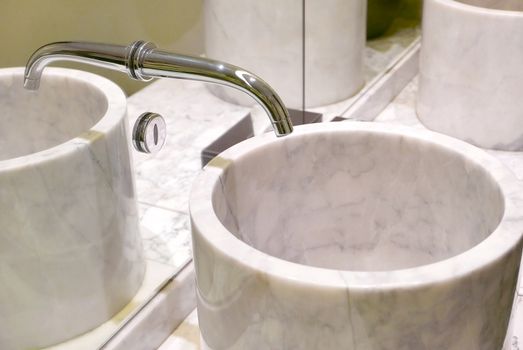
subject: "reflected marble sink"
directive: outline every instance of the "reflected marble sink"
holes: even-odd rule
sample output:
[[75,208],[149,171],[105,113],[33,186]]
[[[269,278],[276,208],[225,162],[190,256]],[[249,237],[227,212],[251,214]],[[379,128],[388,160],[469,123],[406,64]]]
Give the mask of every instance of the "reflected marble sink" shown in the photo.
[[417,110],[420,121],[429,129],[462,139],[478,146],[500,150],[517,151],[523,150],[523,64],[523,1],[517,0],[424,0],[424,6],[422,41],[420,63],[420,77]]
[[0,349],[16,350],[41,348],[60,342],[87,331],[109,319],[131,299],[141,284],[145,267],[139,233],[128,142],[125,95],[115,84],[103,78],[84,72],[54,68],[44,71],[41,89],[36,92],[23,90],[23,68],[0,69],[0,105],[2,126],[0,134]]
[[278,139],[268,134],[249,139],[229,149],[210,162],[194,182],[190,202],[193,244],[197,282],[199,324],[204,348],[213,350],[234,349],[403,349],[407,350],[434,349],[458,350],[471,349],[499,350],[504,340],[514,295],[521,253],[523,225],[523,187],[505,167],[482,150],[458,140],[432,132],[371,123],[324,123],[297,127],[290,136]]
[[[322,106],[342,101],[356,94],[365,84],[365,76],[363,60],[365,44],[366,10],[367,0],[331,0],[326,7],[324,2],[313,0],[291,0],[287,1],[273,0],[258,1],[254,0],[205,0],[203,10],[205,52],[207,57],[231,63],[255,73],[275,89],[287,107],[297,109],[305,107]],[[250,97],[236,90],[217,85],[209,85],[210,91],[225,101],[246,106],[252,106],[254,102]]]

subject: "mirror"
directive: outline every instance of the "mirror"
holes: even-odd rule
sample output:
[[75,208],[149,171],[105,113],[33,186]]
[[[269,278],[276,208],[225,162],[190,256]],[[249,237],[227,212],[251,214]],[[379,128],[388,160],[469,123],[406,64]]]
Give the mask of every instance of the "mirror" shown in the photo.
[[[259,1],[236,0],[160,1],[147,4],[138,0],[93,1],[81,4],[53,0],[41,3],[10,2],[0,14],[5,31],[0,31],[6,53],[0,59],[0,67],[23,66],[31,53],[39,46],[54,41],[81,40],[127,44],[137,39],[152,41],[166,50],[195,55],[204,54],[211,58],[222,59],[251,70],[270,82],[292,108],[323,113],[325,121],[344,114],[384,76],[420,36],[421,0],[368,0],[368,13],[364,0],[347,2],[342,0],[317,1],[313,0]],[[108,322],[82,336],[47,348],[55,350],[100,348],[140,310],[191,258],[190,226],[188,220],[187,200],[192,180],[200,168],[200,155],[190,158],[183,148],[173,152],[162,152],[152,158],[135,154],[137,196],[145,252],[148,262],[146,277],[141,290],[131,302]],[[265,132],[268,120],[258,108],[214,87],[206,87],[206,98],[222,98],[224,107],[233,103],[248,106],[233,108],[236,114],[252,113],[255,133]],[[95,73],[107,76],[125,88],[130,97],[130,117],[140,114],[141,97],[131,95],[143,87],[143,83],[130,82],[126,76],[95,69]],[[187,136],[181,147],[196,149],[201,146],[198,139]],[[226,42],[223,34],[223,21],[239,26],[231,28]],[[87,66],[73,65],[74,69],[93,70]],[[169,197],[164,193],[173,190],[178,197]],[[243,59],[255,60],[251,69]],[[186,123],[172,133],[183,133]],[[227,58],[226,53],[234,53],[234,57]],[[367,11],[368,21],[363,20]],[[236,12],[232,11],[233,2]]]
[[[208,57],[232,63],[257,74],[274,88],[288,108],[325,113],[324,120],[330,120],[336,115],[341,115],[356,101],[370,89],[374,84],[409,47],[420,35],[421,0],[367,0],[351,1],[331,0],[326,3],[306,0],[290,0],[283,2],[275,0],[262,2],[235,0],[225,2],[218,0],[206,0],[204,4],[204,50]],[[229,103],[245,106],[254,106],[252,99],[240,92],[225,87],[209,85],[209,90],[216,96]],[[256,133],[264,132],[267,125],[260,108],[255,108],[251,114],[254,119]]]
[[[371,38],[365,40],[360,52],[362,59],[362,77],[357,90],[338,100],[334,97],[325,105],[313,103],[309,106],[304,100],[316,90],[307,88],[310,78],[307,72],[307,62],[314,67],[313,60],[307,61],[305,45],[313,36],[304,35],[308,22],[303,20],[303,3],[307,14],[307,0],[290,0],[283,3],[278,1],[282,8],[292,8],[297,12],[284,18],[279,24],[288,35],[278,31],[269,33],[261,50],[257,48],[251,37],[234,24],[225,35],[219,24],[214,23],[212,31],[202,23],[202,44],[210,46],[212,53],[204,53],[210,58],[225,59],[225,54],[234,53],[231,63],[242,65],[232,60],[254,58],[254,65],[259,65],[276,78],[283,77],[282,88],[292,92],[286,95],[293,107],[304,110],[322,112],[325,120],[342,115],[374,87],[419,40],[420,32],[421,0],[402,0],[392,4],[387,0],[369,0],[370,16],[374,16]],[[160,154],[155,164],[146,167],[147,160],[138,160],[139,175],[145,187],[142,193],[155,205],[142,204],[143,213],[142,220],[148,247],[153,255],[163,260],[164,264],[172,266],[174,271],[186,259],[190,258],[190,226],[188,219],[187,203],[191,182],[200,170],[200,150],[213,140],[200,141],[202,135],[179,137],[181,148],[187,142],[200,149],[191,151],[193,156],[179,154],[179,149],[173,148],[171,154]],[[184,85],[193,92],[181,91],[172,94],[170,103],[174,105],[193,98],[192,94],[198,94],[199,102],[210,105],[190,109],[198,113],[207,108],[216,119],[212,127],[221,127],[228,116],[220,117],[229,112],[231,119],[243,121],[240,117],[250,113],[254,124],[254,133],[265,132],[268,122],[263,111],[242,95],[214,86],[195,83]],[[203,1],[202,22],[209,17],[220,24],[232,22],[233,15],[243,17],[238,21],[244,26],[252,22],[257,29],[264,21],[258,17],[267,10],[273,16],[281,16],[281,12],[259,8],[240,7],[252,3],[244,0],[233,2],[242,9],[235,12],[228,7],[220,8],[217,0]],[[160,187],[166,188],[172,177],[156,178],[153,183],[145,184],[159,173],[169,172],[169,161],[187,165],[182,172],[179,166],[177,177],[178,181],[169,198],[159,195],[151,199],[151,193]],[[286,67],[288,71],[279,66],[273,69],[262,67],[272,60]],[[201,129],[202,133],[217,137],[221,134],[215,130]],[[287,57],[277,59],[271,54],[283,51]],[[172,108],[182,114],[188,111],[181,106]],[[327,90],[331,87],[320,82],[316,85]],[[265,79],[264,74],[248,67],[243,67],[253,71]],[[129,100],[140,99],[145,95],[139,93]],[[258,30],[252,34],[257,37],[265,35]],[[210,43],[205,43],[205,37],[212,38]],[[226,49],[214,41],[219,39]],[[220,21],[215,16],[219,14],[224,17]],[[179,126],[188,121],[182,118]],[[257,6],[261,6],[266,2],[257,2]],[[280,41],[283,48],[276,48]],[[153,93],[162,93],[160,88]],[[317,28],[322,28],[320,20]],[[334,10],[329,13],[335,17]],[[157,170],[165,166],[165,170]]]

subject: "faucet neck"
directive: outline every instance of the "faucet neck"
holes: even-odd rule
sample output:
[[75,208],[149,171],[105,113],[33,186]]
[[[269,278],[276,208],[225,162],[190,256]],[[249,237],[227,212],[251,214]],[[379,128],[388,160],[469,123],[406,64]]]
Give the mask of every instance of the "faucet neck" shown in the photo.
[[24,87],[33,90],[38,89],[43,70],[49,64],[56,61],[73,61],[85,63],[126,73],[133,79],[145,81],[155,78],[171,78],[197,80],[229,86],[240,90],[248,94],[260,104],[268,114],[277,137],[291,133],[293,128],[287,109],[278,95],[268,84],[256,75],[236,66],[222,62],[203,58],[181,55],[158,50],[154,44],[142,41],[138,41],[128,46],[80,42],[59,42],[46,45],[37,50],[31,57],[26,66],[24,81]]

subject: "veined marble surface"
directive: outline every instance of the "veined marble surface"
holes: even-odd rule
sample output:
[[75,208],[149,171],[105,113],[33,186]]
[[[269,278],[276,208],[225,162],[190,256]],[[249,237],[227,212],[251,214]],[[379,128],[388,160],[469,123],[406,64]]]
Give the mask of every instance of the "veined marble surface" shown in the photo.
[[[152,156],[134,153],[137,172],[137,186],[142,225],[147,228],[144,238],[146,255],[149,259],[168,264],[175,264],[173,271],[179,267],[178,263],[191,256],[187,206],[191,180],[200,170],[200,150],[228,129],[247,113],[256,114],[255,125],[259,133],[269,125],[267,116],[256,107],[252,109],[229,104],[211,94],[204,84],[190,81],[160,80],[128,99],[131,123],[140,113],[150,110],[162,113],[167,121],[169,133],[166,146],[159,154]],[[195,308],[195,297],[190,287],[183,287],[191,278],[182,279],[176,278],[168,289],[154,300],[154,306],[147,307],[102,348],[111,349],[149,348],[171,332],[172,328],[179,324],[183,310]],[[372,87],[371,94],[375,93],[380,79],[387,75],[391,84],[378,104],[373,104],[378,112],[415,73],[410,69],[400,72],[392,68],[398,59],[405,59],[404,52],[408,51],[409,68],[418,56],[411,46],[419,30],[411,24],[407,25],[399,23],[396,28],[393,36],[380,38],[368,43],[366,50],[366,71],[367,87]],[[342,114],[359,98],[364,97],[363,92],[350,100],[321,109],[327,118]],[[353,108],[355,113],[362,108]],[[374,115],[372,111],[366,113]]]
[[[115,84],[106,79],[84,72],[50,67],[43,74],[41,88],[37,91],[23,90],[24,68],[0,69],[0,102],[2,125],[0,129],[0,327],[0,348],[13,350],[44,347],[75,337],[107,321],[130,301],[142,283],[145,267],[138,227],[138,219],[129,147],[125,95]],[[80,315],[71,322],[71,315]]]
[[[418,120],[414,109],[418,84],[415,78],[375,120],[376,122],[394,125],[404,125],[420,130],[425,129]],[[183,350],[200,349],[200,339],[199,330],[197,327],[197,316],[194,311],[187,319],[165,342],[158,350]],[[511,327],[507,335],[507,339],[504,350],[516,350],[520,349],[523,342],[523,286],[520,285],[516,298],[511,323]],[[514,172],[519,179],[523,179],[523,152],[513,152],[493,151],[487,150],[487,152],[499,159]]]
[[[418,68],[417,62],[420,28],[416,22],[397,18],[393,24],[390,35],[382,36],[368,41],[364,49],[364,71],[365,87],[350,98],[332,104],[306,109],[311,111],[323,114],[323,121],[329,121],[338,116],[348,114],[355,117],[365,109],[370,110],[364,113],[369,118],[374,118],[401,90],[416,73]],[[251,115],[255,134],[265,133],[269,125],[265,113],[261,107],[256,106],[251,109]],[[401,61],[405,59],[405,55],[409,56],[416,55],[415,64],[409,64]],[[381,101],[369,101],[376,97]]]
[[420,60],[420,82],[417,108],[420,119],[425,126],[432,130],[456,137],[481,147],[502,150],[523,150],[523,71],[521,63],[523,59],[523,1],[491,0],[424,0],[424,9],[422,45]]

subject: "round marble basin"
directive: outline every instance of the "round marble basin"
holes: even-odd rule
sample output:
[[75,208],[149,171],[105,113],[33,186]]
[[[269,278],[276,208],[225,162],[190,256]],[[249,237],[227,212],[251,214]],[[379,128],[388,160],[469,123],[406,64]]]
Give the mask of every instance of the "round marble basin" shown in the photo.
[[523,59],[523,0],[424,0],[424,7],[419,87],[417,111],[420,121],[429,129],[447,134],[485,148],[513,151],[523,151],[523,71],[521,63]]
[[298,127],[289,137],[277,138],[267,134],[247,140],[229,149],[210,162],[194,182],[190,202],[193,244],[197,283],[199,324],[204,348],[213,350],[242,349],[443,349],[450,350],[479,349],[500,350],[505,336],[515,290],[522,245],[523,221],[523,187],[503,165],[482,150],[458,140],[433,132],[369,123],[331,123]]
[[23,68],[0,69],[0,105],[2,126],[0,134],[0,349],[35,349],[58,343],[87,331],[109,319],[129,302],[141,284],[145,268],[138,228],[137,213],[130,159],[126,114],[126,99],[122,91],[112,82],[92,74],[72,70],[53,68],[45,70],[39,91],[27,91],[23,89]]

